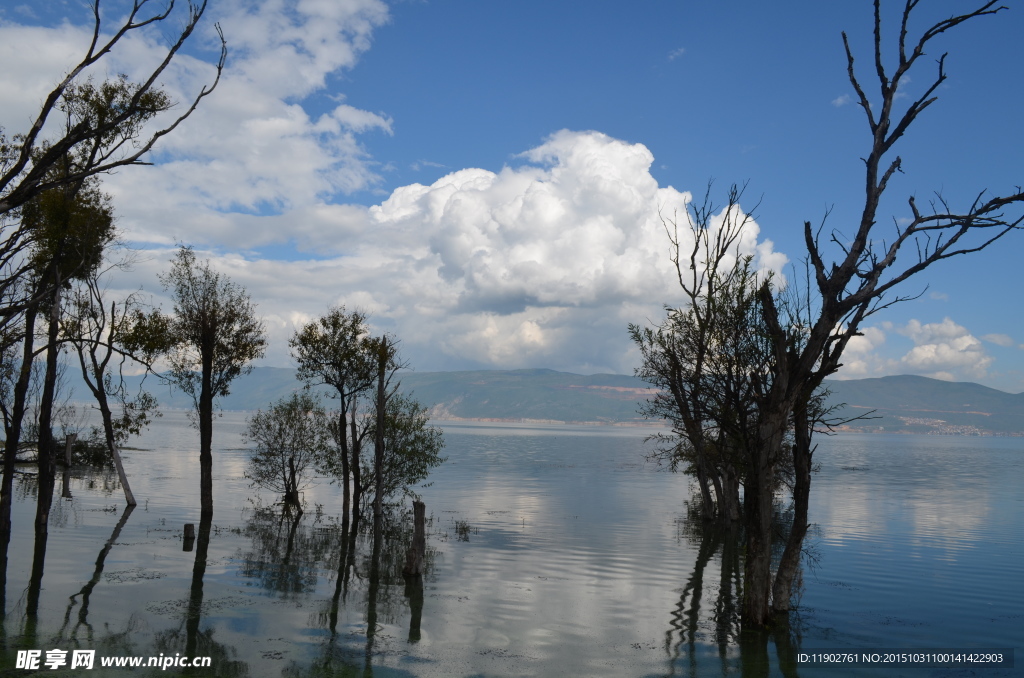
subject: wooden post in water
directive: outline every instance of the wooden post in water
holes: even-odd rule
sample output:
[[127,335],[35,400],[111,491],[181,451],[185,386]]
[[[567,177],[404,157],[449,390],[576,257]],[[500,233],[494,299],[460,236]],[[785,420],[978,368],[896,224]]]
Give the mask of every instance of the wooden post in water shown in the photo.
[[191,552],[193,548],[195,540],[195,524],[184,524],[184,536],[183,551],[187,552]]
[[407,576],[421,576],[425,552],[425,504],[420,501],[414,501],[413,505],[414,511],[414,533],[412,546],[407,550],[406,563],[403,574]]

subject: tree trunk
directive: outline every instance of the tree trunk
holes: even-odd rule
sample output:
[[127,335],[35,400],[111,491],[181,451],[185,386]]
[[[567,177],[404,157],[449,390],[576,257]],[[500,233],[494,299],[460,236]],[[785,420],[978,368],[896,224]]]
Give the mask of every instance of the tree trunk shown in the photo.
[[745,487],[744,511],[746,539],[746,561],[744,569],[744,595],[741,616],[744,629],[759,629],[764,627],[770,619],[770,596],[772,583],[771,568],[771,524],[773,503],[774,461],[780,454],[783,435],[789,420],[788,410],[780,420],[778,411],[765,413],[765,418],[759,426],[759,443],[752,451]]
[[353,480],[352,515],[353,522],[357,522],[360,509],[360,502],[362,490],[361,485],[361,465],[360,456],[361,440],[359,440],[356,419],[356,408],[354,402],[350,412],[350,418],[352,442],[352,450],[351,471]]
[[808,510],[812,463],[811,432],[806,405],[794,411],[795,438],[793,447],[794,481],[793,499],[794,503],[793,523],[779,566],[773,587],[772,611],[776,613],[787,613],[791,608],[792,586],[800,565],[803,541],[808,529]]
[[739,490],[740,487],[739,476],[735,469],[731,463],[725,463],[723,466],[722,481],[723,491],[723,501],[719,513],[733,523],[739,523],[742,518],[742,514]]
[[711,493],[709,485],[709,475],[707,471],[707,462],[704,445],[697,443],[694,447],[696,474],[701,495],[703,519],[708,521],[715,516],[715,505]]
[[343,392],[339,392],[340,400],[340,411],[337,425],[339,433],[339,438],[338,442],[340,446],[342,470],[343,506],[342,515],[347,518],[350,509],[351,501],[351,496],[349,483],[350,479],[350,470],[348,440],[347,406],[345,396]]
[[198,654],[197,649],[199,644],[201,613],[204,595],[203,589],[212,524],[212,515],[202,518],[199,527],[190,593],[186,613],[185,627],[186,633],[186,655],[194,657]]
[[213,487],[212,470],[212,431],[213,409],[212,376],[212,349],[204,346],[202,353],[202,380],[198,408],[200,436],[201,508],[201,520],[212,519],[213,511],[213,500],[212,491]]
[[73,497],[70,488],[72,458],[73,446],[77,438],[77,434],[72,433],[67,435],[66,439],[65,448],[63,470],[62,489],[61,498],[72,499]]
[[744,568],[744,596],[741,617],[744,628],[761,628],[768,622],[771,584],[771,523],[772,495],[770,489],[770,481],[765,482],[755,476],[763,474],[770,474],[770,469],[762,465],[757,474],[751,472],[746,488],[745,504],[746,560]]
[[374,515],[374,531],[379,532],[382,512],[384,441],[384,428],[386,417],[385,379],[387,367],[389,348],[387,337],[383,336],[380,341],[378,360],[378,366],[376,403],[375,456],[374,464],[375,480]]
[[418,577],[422,574],[425,551],[425,504],[421,501],[413,501],[414,513],[414,534],[411,547],[407,550],[405,566],[402,573],[408,577]]
[[53,439],[52,424],[53,401],[55,396],[59,347],[58,343],[60,310],[61,282],[58,277],[54,290],[50,311],[44,382],[40,405],[38,427],[38,455],[37,459],[38,475],[36,525],[37,529],[46,530],[52,501],[55,482],[55,463],[54,456],[55,444]]
[[106,444],[113,459],[118,476],[124,492],[127,505],[134,507],[137,503],[131,490],[116,441],[111,412],[102,381],[97,381],[101,386],[93,391],[100,408],[104,429]]
[[781,395],[776,395],[773,401],[766,405],[758,431],[757,443],[751,452],[743,492],[743,525],[746,536],[746,562],[743,568],[743,602],[740,616],[744,630],[762,628],[769,623],[771,612],[771,528],[773,489],[775,478],[775,463],[781,456],[783,438],[790,422],[791,402],[786,402]]
[[14,395],[10,418],[7,423],[4,453],[4,469],[0,494],[0,532],[9,535],[11,531],[11,511],[13,495],[13,480],[15,472],[16,456],[19,447],[34,354],[34,327],[37,314],[37,307],[33,305],[26,309],[24,346],[21,369],[14,390]]

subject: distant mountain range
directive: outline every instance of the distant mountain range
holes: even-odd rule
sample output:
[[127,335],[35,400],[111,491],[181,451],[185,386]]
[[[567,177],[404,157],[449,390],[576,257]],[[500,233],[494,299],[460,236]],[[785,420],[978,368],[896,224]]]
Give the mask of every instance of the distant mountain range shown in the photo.
[[[639,403],[652,393],[649,385],[636,377],[606,374],[585,376],[543,369],[505,371],[407,372],[401,375],[402,388],[431,409],[434,419],[598,423],[625,425],[654,424],[638,416]],[[830,403],[846,405],[840,414],[851,417],[873,411],[872,418],[849,423],[845,430],[975,435],[984,434],[1024,434],[1024,394],[1010,394],[973,383],[941,381],[917,376],[893,376],[880,378],[826,382],[831,391]],[[300,388],[293,369],[260,367],[233,382],[230,394],[219,401],[224,410],[257,410]],[[149,377],[145,384],[165,408],[191,408],[190,399]],[[86,400],[85,385],[75,381],[69,369],[69,385],[75,389],[75,399]]]

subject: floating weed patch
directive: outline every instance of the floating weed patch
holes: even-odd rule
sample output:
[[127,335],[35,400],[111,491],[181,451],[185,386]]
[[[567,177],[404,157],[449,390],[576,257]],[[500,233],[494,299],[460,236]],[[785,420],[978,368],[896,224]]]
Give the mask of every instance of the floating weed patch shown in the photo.
[[164,573],[153,571],[148,571],[141,568],[135,568],[137,569],[109,572],[103,574],[104,578],[108,581],[115,583],[122,583],[160,579],[166,576]]
[[[200,609],[200,614],[205,615],[233,608],[243,610],[251,602],[244,597],[227,597],[204,600]],[[166,616],[178,615],[188,610],[190,602],[187,598],[151,603],[146,609],[155,614]]]
[[479,528],[474,528],[466,521],[456,520],[454,526],[456,537],[458,541],[464,541],[468,542],[470,539],[470,534],[479,534]]

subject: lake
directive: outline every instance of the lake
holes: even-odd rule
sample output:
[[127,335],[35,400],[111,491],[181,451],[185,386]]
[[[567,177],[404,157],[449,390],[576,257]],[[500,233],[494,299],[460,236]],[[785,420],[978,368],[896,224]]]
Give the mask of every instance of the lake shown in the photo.
[[[306,514],[285,516],[244,479],[243,414],[230,412],[214,422],[215,516],[204,567],[197,567],[195,551],[182,551],[183,524],[198,523],[198,437],[181,412],[168,412],[125,457],[138,507],[127,516],[115,475],[79,469],[70,474],[70,499],[56,498],[43,560],[33,539],[34,487],[30,477],[18,480],[6,579],[0,675],[30,675],[15,666],[17,649],[95,649],[97,667],[87,675],[124,675],[128,668],[100,668],[99,656],[171,657],[188,652],[210,657],[217,668],[193,669],[191,675],[222,676],[857,676],[1024,676],[1024,518],[1024,439],[849,434],[821,439],[811,502],[810,558],[790,632],[766,638],[740,634],[736,623],[742,555],[735,534],[704,531],[688,518],[689,481],[643,462],[643,428],[444,424],[447,459],[420,494],[428,509],[427,570],[422,587],[407,587],[399,573],[410,536],[408,523],[395,521],[374,572],[369,534],[342,530],[339,489],[325,481],[305,493]],[[823,648],[861,652],[876,648],[1016,648],[1017,668],[846,668],[794,663],[794,654]],[[79,675],[66,667],[45,675]]]

